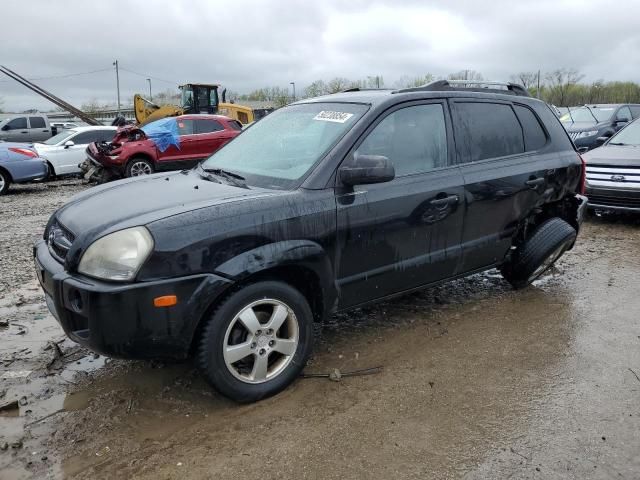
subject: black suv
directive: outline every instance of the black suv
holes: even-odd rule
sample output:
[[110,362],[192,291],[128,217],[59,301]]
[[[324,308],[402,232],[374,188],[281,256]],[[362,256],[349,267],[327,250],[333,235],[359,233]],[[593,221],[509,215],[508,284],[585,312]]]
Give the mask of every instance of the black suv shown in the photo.
[[601,145],[614,134],[634,119],[640,117],[640,104],[594,104],[571,109],[561,117],[561,121],[577,147],[582,151],[592,149]]
[[313,323],[341,311],[497,266],[516,289],[528,285],[574,244],[585,210],[584,165],[558,119],[545,103],[528,97],[524,88],[511,84],[466,87],[452,82],[439,82],[422,87],[402,90],[353,91],[307,100],[279,109],[251,127],[193,170],[129,179],[92,188],[74,198],[53,215],[34,250],[36,267],[50,309],[71,339],[101,354],[125,358],[185,357],[192,353],[211,385],[237,401],[254,401],[282,390],[300,374],[311,352]]

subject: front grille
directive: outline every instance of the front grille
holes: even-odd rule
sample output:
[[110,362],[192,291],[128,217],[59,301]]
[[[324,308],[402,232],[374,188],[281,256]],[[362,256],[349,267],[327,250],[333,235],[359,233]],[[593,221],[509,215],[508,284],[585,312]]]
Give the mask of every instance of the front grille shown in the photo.
[[598,205],[615,207],[636,208],[640,208],[640,197],[636,197],[605,195],[597,195],[589,194],[588,197],[589,204]]
[[74,234],[56,220],[51,225],[48,231],[47,238],[47,243],[50,252],[55,259],[61,263],[64,263],[67,254],[75,238]]
[[600,186],[605,186],[613,188],[629,189],[640,190],[640,166],[626,166],[604,165],[591,165],[587,164],[586,173],[587,182],[591,185]]

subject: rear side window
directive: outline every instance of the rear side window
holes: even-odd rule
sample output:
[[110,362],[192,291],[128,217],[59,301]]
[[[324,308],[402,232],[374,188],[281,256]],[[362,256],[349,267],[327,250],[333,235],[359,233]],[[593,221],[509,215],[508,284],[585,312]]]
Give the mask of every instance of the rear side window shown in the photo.
[[27,129],[27,118],[25,117],[21,117],[13,119],[6,124],[6,130],[10,130]]
[[456,142],[461,162],[471,162],[517,154],[524,152],[523,131],[513,110],[510,105],[479,102],[456,102],[457,122],[457,135]]
[[97,131],[86,131],[88,132],[83,132],[70,139],[76,144],[79,145],[88,144],[93,142],[100,141],[101,137],[100,136],[101,132]]
[[29,117],[30,127],[33,128],[46,128],[46,124],[44,118],[40,117]]
[[199,134],[206,133],[210,133],[222,130],[224,129],[220,122],[214,120],[202,119],[196,119],[195,122],[195,133]]
[[525,151],[531,151],[538,150],[546,144],[547,138],[545,133],[539,121],[533,112],[528,108],[523,106],[513,105],[523,129],[524,135]]
[[633,117],[634,119],[640,117],[640,106],[635,106],[631,105],[633,106],[629,106],[630,109]]
[[631,112],[630,110],[626,105],[618,110],[616,117],[616,120],[626,121],[630,121],[631,119]]
[[110,142],[114,137],[116,132],[112,130],[103,130],[105,131],[100,131],[98,141]]
[[230,125],[232,129],[237,130],[242,130],[242,125],[239,121],[233,120],[229,122],[229,126]]

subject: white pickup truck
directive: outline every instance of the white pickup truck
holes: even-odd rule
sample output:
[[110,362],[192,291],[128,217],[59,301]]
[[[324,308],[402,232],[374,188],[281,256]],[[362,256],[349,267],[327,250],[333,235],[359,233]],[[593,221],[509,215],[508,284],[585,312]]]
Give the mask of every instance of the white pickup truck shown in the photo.
[[46,115],[38,113],[33,114],[13,114],[0,116],[0,139],[9,142],[24,142],[26,143],[43,141],[51,137],[54,133]]

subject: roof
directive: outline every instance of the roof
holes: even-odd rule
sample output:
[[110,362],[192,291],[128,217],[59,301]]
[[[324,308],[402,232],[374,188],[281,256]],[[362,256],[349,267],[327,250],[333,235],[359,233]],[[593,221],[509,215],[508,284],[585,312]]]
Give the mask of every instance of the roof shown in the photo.
[[[583,105],[584,107],[603,108],[613,108],[624,105],[638,105],[640,104],[630,103],[612,103],[608,104],[587,104]],[[579,106],[577,107],[570,107],[573,108],[579,108]]]
[[222,115],[208,114],[186,114],[175,117],[175,118],[190,119],[201,119],[222,120],[230,120],[230,118],[226,116]]
[[524,96],[516,96],[510,93],[503,93],[499,90],[491,89],[481,90],[477,89],[433,90],[419,90],[407,91],[391,89],[374,89],[370,90],[360,90],[348,91],[302,100],[296,104],[324,102],[355,103],[359,103],[373,105],[378,105],[399,98],[409,99],[440,98],[467,98],[471,97],[484,98],[491,98],[512,101],[524,102],[529,103],[542,101],[532,97]]

